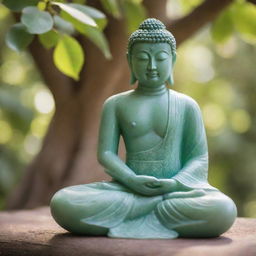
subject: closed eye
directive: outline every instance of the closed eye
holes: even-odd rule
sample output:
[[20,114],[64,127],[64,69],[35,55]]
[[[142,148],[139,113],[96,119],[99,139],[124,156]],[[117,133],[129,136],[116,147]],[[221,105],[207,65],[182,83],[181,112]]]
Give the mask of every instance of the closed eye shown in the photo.
[[149,60],[149,58],[137,58],[138,60],[145,61]]
[[163,52],[159,52],[156,56],[156,60],[161,61],[165,60],[171,57],[170,56],[167,52],[161,51]]
[[162,58],[157,58],[158,61],[162,61],[167,59],[169,58],[165,58],[161,57]]
[[137,54],[136,57],[138,60],[146,60],[144,61],[149,60],[149,58],[147,54],[145,53],[139,53],[141,54]]

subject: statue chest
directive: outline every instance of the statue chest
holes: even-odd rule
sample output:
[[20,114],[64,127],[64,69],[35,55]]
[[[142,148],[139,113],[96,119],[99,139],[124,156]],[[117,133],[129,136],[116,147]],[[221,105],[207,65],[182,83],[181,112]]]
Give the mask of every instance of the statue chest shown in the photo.
[[118,112],[118,119],[121,130],[123,135],[132,138],[139,138],[151,136],[154,141],[154,136],[163,138],[165,134],[168,120],[168,103],[167,98],[156,97],[152,99],[130,99],[132,100],[122,102],[119,107]]

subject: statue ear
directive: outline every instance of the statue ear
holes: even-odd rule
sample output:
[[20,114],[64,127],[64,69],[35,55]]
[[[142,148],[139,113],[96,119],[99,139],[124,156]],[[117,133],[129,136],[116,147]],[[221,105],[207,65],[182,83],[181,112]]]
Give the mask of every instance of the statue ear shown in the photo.
[[137,80],[137,79],[132,71],[130,73],[130,85],[133,85]]
[[167,82],[167,85],[172,86],[174,83],[172,71],[168,78],[166,82]]
[[133,85],[137,80],[137,79],[134,74],[132,70],[131,58],[129,54],[128,53],[126,54],[128,63],[130,70],[130,85]]
[[172,86],[174,84],[173,73],[173,68],[176,61],[176,54],[177,53],[173,54],[172,59],[172,69],[169,76],[167,80],[167,84],[170,86]]

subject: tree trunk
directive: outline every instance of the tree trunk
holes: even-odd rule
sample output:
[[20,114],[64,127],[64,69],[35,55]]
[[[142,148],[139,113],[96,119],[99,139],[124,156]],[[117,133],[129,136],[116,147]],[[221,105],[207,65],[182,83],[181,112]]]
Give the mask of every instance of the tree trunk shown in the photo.
[[[129,89],[129,72],[126,57],[127,33],[126,35],[124,20],[116,20],[109,17],[109,23],[105,33],[109,41],[113,57],[111,61],[106,60],[100,51],[91,43],[80,36],[77,38],[84,47],[86,64],[81,74],[80,82],[75,82],[61,74],[54,66],[52,61],[51,52],[47,51],[36,41],[32,44],[30,50],[39,69],[55,100],[56,110],[46,135],[40,152],[28,168],[23,180],[11,196],[8,205],[8,209],[23,208],[30,208],[49,203],[50,199],[54,192],[65,186],[109,179],[98,163],[96,157],[98,130],[101,110],[104,100],[115,93]],[[215,0],[215,6],[211,5],[212,0],[206,0],[202,11],[198,11],[192,13],[191,26],[188,25],[189,16],[184,23],[184,18],[174,23],[173,29],[175,37],[179,43],[183,41],[218,14],[232,0]],[[149,17],[156,17],[166,22],[165,10],[166,0],[144,0]],[[204,13],[208,3],[212,15],[205,17]],[[197,25],[193,24],[193,19],[197,19]],[[90,6],[96,1],[88,1]]]

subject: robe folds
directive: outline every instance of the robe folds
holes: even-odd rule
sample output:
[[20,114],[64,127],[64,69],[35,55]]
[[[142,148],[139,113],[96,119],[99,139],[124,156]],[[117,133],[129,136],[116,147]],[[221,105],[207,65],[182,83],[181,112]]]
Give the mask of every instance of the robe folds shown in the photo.
[[168,118],[165,135],[162,141],[148,150],[137,152],[126,152],[126,164],[138,175],[147,175],[163,179],[173,179],[177,181],[180,191],[157,196],[145,196],[138,194],[116,181],[95,183],[68,187],[57,192],[52,199],[51,206],[52,215],[60,225],[71,232],[83,234],[94,234],[87,231],[91,228],[97,233],[97,229],[104,230],[109,237],[130,238],[175,238],[179,236],[190,237],[207,237],[217,236],[226,231],[234,222],[236,215],[236,207],[232,200],[210,185],[207,180],[208,170],[208,155],[206,137],[200,110],[196,102],[185,95],[169,90],[168,109]]

